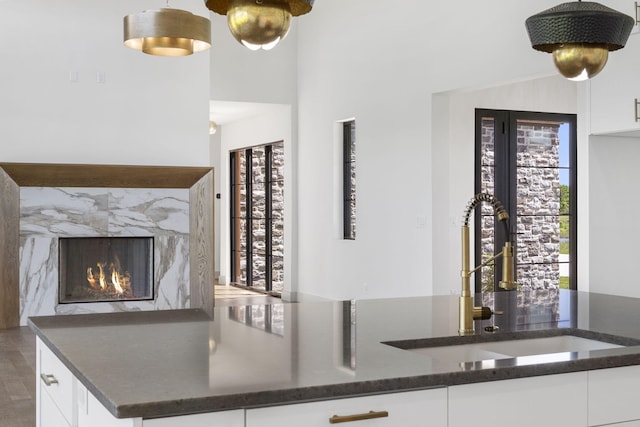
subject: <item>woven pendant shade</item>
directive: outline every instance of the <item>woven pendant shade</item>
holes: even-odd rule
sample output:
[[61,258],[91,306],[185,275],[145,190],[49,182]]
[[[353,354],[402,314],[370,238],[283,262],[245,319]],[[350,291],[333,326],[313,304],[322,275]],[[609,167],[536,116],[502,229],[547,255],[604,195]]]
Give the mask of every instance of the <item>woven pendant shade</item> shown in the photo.
[[624,48],[634,23],[634,19],[598,3],[577,1],[561,4],[532,16],[527,19],[525,24],[529,35],[532,46],[536,50],[553,54],[554,63],[559,72],[568,79],[579,81],[594,77],[604,68],[608,58],[608,52]]
[[533,49],[551,53],[560,45],[565,44],[582,44],[597,45],[605,48],[610,52],[624,47],[634,24],[634,20],[628,16],[595,2],[570,2],[561,4],[532,16],[526,20],[526,26]]

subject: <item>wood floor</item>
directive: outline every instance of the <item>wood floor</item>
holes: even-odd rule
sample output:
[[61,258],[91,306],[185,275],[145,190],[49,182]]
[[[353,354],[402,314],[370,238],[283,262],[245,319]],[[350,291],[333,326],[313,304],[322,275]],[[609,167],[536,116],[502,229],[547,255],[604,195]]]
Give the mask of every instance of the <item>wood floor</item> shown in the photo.
[[35,336],[27,326],[5,330],[0,330],[0,427],[35,427],[35,401],[36,391],[35,368],[36,359]]
[[[36,426],[35,417],[36,382],[35,369],[36,360],[35,335],[27,326],[5,330],[0,330],[0,427],[32,427]],[[273,303],[281,302],[278,298],[251,292],[252,291],[221,285],[216,285],[215,292],[216,296],[215,305],[220,306]]]
[[215,305],[218,306],[241,305],[277,303],[283,302],[278,298],[264,294],[254,292],[250,290],[226,285],[215,285]]

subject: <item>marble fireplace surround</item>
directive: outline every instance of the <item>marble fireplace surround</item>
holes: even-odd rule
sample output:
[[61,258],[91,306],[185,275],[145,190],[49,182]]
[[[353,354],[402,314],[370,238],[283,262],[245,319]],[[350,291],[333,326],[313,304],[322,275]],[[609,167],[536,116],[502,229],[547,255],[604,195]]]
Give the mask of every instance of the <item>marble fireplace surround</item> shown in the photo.
[[213,307],[213,280],[214,276],[213,253],[213,169],[204,167],[91,165],[0,163],[0,248],[0,330],[20,325],[20,320],[20,200],[20,188],[25,187],[62,187],[120,189],[188,189],[189,199],[189,249],[189,308],[202,308],[210,313]]

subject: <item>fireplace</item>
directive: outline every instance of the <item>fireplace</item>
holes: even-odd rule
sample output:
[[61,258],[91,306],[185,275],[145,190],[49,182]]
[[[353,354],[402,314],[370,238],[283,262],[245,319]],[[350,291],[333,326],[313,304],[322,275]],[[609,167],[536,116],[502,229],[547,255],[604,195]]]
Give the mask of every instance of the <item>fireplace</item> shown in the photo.
[[59,303],[107,302],[111,301],[154,300],[153,274],[153,237],[81,237],[79,238],[59,238]]

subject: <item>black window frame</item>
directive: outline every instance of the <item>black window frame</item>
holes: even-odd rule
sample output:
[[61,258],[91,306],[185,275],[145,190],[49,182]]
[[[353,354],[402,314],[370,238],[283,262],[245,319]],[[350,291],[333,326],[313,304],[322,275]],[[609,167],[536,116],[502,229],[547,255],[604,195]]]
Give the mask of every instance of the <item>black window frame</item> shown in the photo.
[[[230,192],[230,203],[229,207],[230,219],[230,250],[231,258],[230,279],[231,283],[249,287],[254,287],[253,262],[254,253],[253,236],[253,186],[253,148],[264,147],[265,163],[264,190],[265,194],[265,287],[264,291],[269,293],[273,291],[273,224],[274,220],[273,213],[273,184],[275,180],[273,174],[273,146],[284,141],[277,142],[230,151],[230,180],[229,184]],[[246,239],[244,254],[246,261],[246,284],[239,283],[239,260],[240,254],[238,230],[236,228],[236,220],[245,221]],[[245,211],[246,217],[242,218],[237,209],[239,205],[238,194],[235,190],[236,186],[245,184]],[[245,178],[243,184],[238,169],[238,155],[243,152],[245,156],[244,174]]]
[[342,171],[343,187],[343,240],[356,240],[356,214],[355,207],[356,201],[355,174],[355,135],[356,129],[355,120],[349,120],[342,123],[343,139],[342,147],[343,151]]
[[[569,141],[569,187],[571,191],[569,201],[569,289],[577,291],[577,243],[578,239],[577,230],[578,219],[577,208],[578,185],[577,178],[577,114],[483,109],[475,109],[475,181],[474,185],[476,194],[482,191],[482,119],[489,117],[495,119],[494,150],[494,163],[495,167],[494,184],[494,195],[503,205],[510,217],[509,230],[515,251],[517,251],[516,241],[517,225],[516,217],[517,205],[517,124],[519,120],[549,121],[565,122],[570,124]],[[476,261],[482,259],[481,236],[481,217],[480,206],[476,209],[474,221],[474,256]],[[494,254],[500,251],[507,237],[506,230],[494,224],[495,240]],[[482,292],[482,274],[475,274],[475,292]],[[499,257],[495,263],[495,271],[501,271],[503,258]],[[503,291],[498,285],[499,275],[495,275],[494,291]]]

